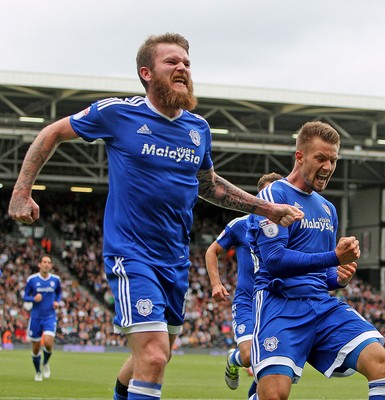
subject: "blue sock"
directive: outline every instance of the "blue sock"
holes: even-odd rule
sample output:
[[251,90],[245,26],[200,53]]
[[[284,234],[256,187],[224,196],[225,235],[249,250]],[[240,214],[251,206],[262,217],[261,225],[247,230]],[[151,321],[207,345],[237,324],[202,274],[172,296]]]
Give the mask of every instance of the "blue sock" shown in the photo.
[[128,400],[153,400],[160,399],[161,395],[161,391],[162,385],[154,383],[131,379],[128,388]]
[[369,388],[369,400],[385,400],[385,378],[381,379],[375,380],[368,382]]
[[240,357],[240,353],[239,348],[236,348],[232,355],[231,354],[230,360],[231,364],[235,365],[239,367],[243,367],[242,361]]
[[52,352],[48,352],[46,348],[44,346],[43,348],[43,363],[44,365],[48,363],[48,361],[52,354]]
[[34,356],[36,355],[32,354],[32,359],[36,372],[41,372],[40,369],[41,355],[39,351],[38,355]]
[[248,396],[250,399],[255,393],[256,395],[257,384],[254,380],[253,381],[249,389]]

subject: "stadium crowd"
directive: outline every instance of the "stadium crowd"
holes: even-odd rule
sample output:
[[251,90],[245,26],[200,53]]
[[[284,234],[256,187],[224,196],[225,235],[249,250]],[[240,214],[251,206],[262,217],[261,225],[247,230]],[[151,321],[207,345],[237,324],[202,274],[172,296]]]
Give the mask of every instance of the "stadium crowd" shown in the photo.
[[[1,273],[0,297],[2,301],[0,313],[0,324],[3,334],[14,343],[25,343],[27,339],[26,332],[29,314],[23,307],[23,297],[26,278],[32,273],[37,271],[38,256],[49,251],[54,258],[54,272],[61,277],[63,296],[58,313],[57,344],[66,344],[100,346],[126,346],[126,337],[113,332],[112,322],[113,316],[113,298],[103,271],[102,240],[103,199],[99,201],[81,201],[75,198],[64,198],[52,200],[48,198],[41,207],[44,211],[42,218],[45,224],[50,226],[55,237],[49,238],[50,247],[47,247],[47,238],[31,238],[20,235],[17,224],[8,218],[6,211],[7,207],[6,199],[0,200],[0,269]],[[217,304],[212,297],[204,257],[208,245],[220,233],[227,221],[236,216],[233,212],[216,208],[213,213],[209,205],[205,203],[197,206],[195,212],[195,222],[191,237],[191,250],[190,287],[187,298],[185,322],[181,333],[175,343],[175,348],[196,348],[227,349],[233,345],[231,302]],[[385,337],[385,316],[383,295],[356,276],[346,288],[333,293],[348,303],[373,324]],[[222,281],[231,295],[235,289],[237,265],[234,251],[230,250],[219,261],[219,268]]]

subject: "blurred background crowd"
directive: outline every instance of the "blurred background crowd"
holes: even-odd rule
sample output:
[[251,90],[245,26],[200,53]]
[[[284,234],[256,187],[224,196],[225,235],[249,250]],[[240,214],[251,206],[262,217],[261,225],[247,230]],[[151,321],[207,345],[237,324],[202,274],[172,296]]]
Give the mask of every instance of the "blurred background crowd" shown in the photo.
[[[29,275],[38,271],[38,259],[41,254],[49,253],[54,261],[53,272],[61,277],[63,297],[58,312],[57,344],[123,347],[127,345],[125,336],[114,333],[112,323],[114,312],[113,298],[108,286],[103,267],[102,246],[103,209],[105,200],[103,196],[86,199],[76,195],[64,196],[45,195],[43,199],[37,199],[41,207],[41,218],[37,227],[31,230],[9,219],[7,212],[8,201],[4,197],[0,202],[0,321],[3,343],[26,343],[29,313],[23,308],[23,297],[26,280]],[[222,281],[231,295],[228,303],[216,303],[211,296],[211,290],[205,264],[205,250],[230,220],[240,214],[215,207],[199,201],[195,209],[193,230],[191,234],[190,267],[190,286],[187,298],[185,322],[182,331],[175,344],[175,349],[192,348],[225,350],[234,346],[231,320],[231,298],[237,282],[237,266],[235,252],[231,249],[219,259],[219,268]],[[383,295],[359,278],[359,273],[346,288],[332,293],[347,302],[378,328],[385,337],[385,316]]]

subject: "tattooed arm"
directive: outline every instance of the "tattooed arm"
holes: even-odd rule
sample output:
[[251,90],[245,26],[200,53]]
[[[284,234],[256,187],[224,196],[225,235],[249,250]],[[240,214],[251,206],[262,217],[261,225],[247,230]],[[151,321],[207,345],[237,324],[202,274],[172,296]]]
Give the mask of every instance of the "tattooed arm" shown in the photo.
[[200,170],[197,175],[199,183],[199,196],[205,200],[219,206],[243,212],[256,214],[267,217],[272,221],[283,226],[287,226],[295,221],[303,218],[303,213],[295,207],[289,205],[270,203],[246,192],[232,184],[216,174],[213,168],[206,170]]
[[59,144],[63,141],[73,139],[78,137],[73,130],[69,121],[69,117],[60,120],[44,128],[38,135],[29,148],[24,159],[20,172],[13,191],[8,210],[10,217],[24,223],[31,224],[39,218],[39,207],[32,198],[31,194],[33,185],[39,173],[48,160],[54,153]]

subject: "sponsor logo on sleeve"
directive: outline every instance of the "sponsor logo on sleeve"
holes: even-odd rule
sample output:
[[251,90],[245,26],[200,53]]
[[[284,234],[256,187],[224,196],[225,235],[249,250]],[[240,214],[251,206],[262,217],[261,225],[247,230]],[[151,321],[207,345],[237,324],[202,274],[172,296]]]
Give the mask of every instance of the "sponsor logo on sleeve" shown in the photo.
[[219,235],[216,240],[220,240],[225,234],[225,230],[222,230],[222,231]]
[[89,114],[90,110],[90,107],[87,107],[87,108],[79,112],[73,116],[74,121],[75,120],[78,120],[85,116]]
[[262,230],[264,235],[269,238],[272,238],[277,236],[279,231],[278,226],[278,225],[268,219],[264,219],[266,220],[262,220],[259,224],[259,226]]

